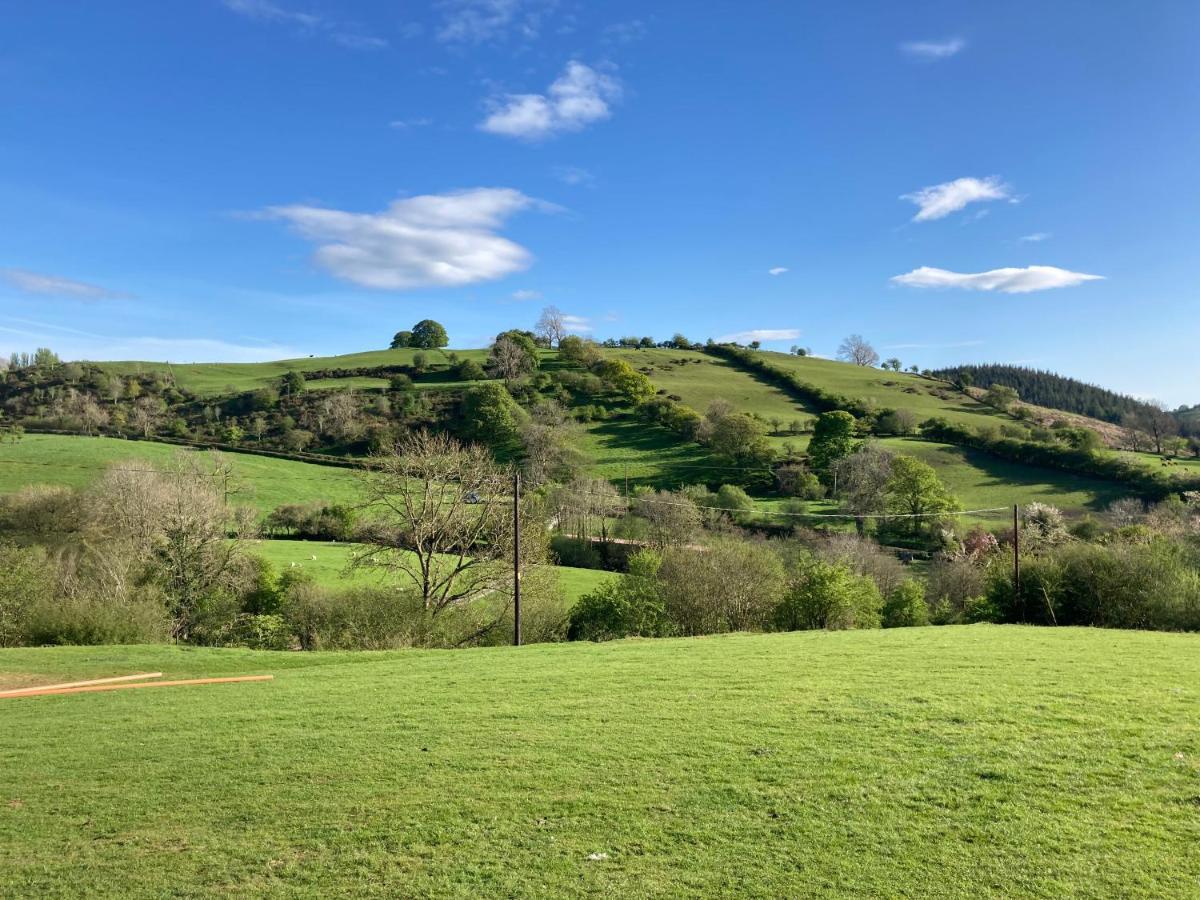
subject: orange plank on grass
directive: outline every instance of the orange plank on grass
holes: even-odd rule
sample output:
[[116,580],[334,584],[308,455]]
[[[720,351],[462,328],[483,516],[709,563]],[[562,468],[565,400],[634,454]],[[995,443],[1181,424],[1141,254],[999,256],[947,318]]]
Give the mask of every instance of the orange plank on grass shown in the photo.
[[154,673],[144,673],[74,682],[45,685],[40,685],[23,688],[0,690],[0,697],[19,696],[37,692],[42,692],[121,682],[137,681],[162,677],[163,673],[156,672]]
[[17,699],[27,697],[139,689],[227,683],[254,682],[268,681],[273,679],[272,675],[246,676],[197,679],[155,682],[147,682],[127,684],[116,684],[85,686],[81,687],[37,690],[9,697],[9,699]]

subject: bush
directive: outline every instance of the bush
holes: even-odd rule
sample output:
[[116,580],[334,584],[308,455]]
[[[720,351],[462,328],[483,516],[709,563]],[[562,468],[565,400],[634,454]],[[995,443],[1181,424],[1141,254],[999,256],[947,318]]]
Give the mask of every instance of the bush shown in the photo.
[[14,647],[26,643],[30,612],[35,606],[50,602],[56,593],[54,580],[50,575],[50,564],[41,548],[23,548],[0,546],[0,647]]
[[784,630],[874,628],[880,627],[883,599],[871,578],[854,574],[847,566],[810,557],[799,562],[790,574],[785,595],[774,611],[773,624],[777,630]]
[[602,641],[632,636],[652,637],[668,634],[669,626],[661,593],[655,578],[661,565],[661,557],[652,551],[642,550],[632,556],[629,562],[630,573],[622,578],[609,581],[580,599],[571,612],[567,632],[568,640]]
[[291,585],[280,614],[302,650],[394,649],[422,645],[427,629],[425,609],[416,594],[381,589],[359,588],[336,592],[305,581]]
[[925,598],[925,590],[919,582],[908,580],[896,587],[890,594],[884,604],[882,615],[882,623],[884,628],[925,626],[929,624],[929,616]]
[[986,573],[998,571],[1011,571],[1011,565],[1005,567],[1002,556],[987,571],[970,558],[936,557],[930,568],[926,588],[926,598],[931,620],[934,624],[951,624],[989,620],[981,601],[986,591]]
[[35,646],[59,645],[138,644],[164,642],[170,638],[171,621],[163,603],[152,597],[142,597],[121,601],[84,595],[59,599],[43,598],[34,603],[27,613],[24,644]]
[[1011,578],[1002,570],[993,571],[987,586],[987,597],[1002,621],[1028,621],[1040,624],[1079,625],[1121,628],[1172,630],[1200,630],[1200,570],[1195,550],[1182,543],[1159,537],[1144,543],[1070,544],[1022,559],[1021,592],[1016,596]]
[[733,540],[722,540],[705,549],[682,547],[669,548],[664,554],[658,578],[668,616],[675,630],[686,635],[765,629],[770,623],[772,613],[784,593],[785,571],[777,555],[764,544]]

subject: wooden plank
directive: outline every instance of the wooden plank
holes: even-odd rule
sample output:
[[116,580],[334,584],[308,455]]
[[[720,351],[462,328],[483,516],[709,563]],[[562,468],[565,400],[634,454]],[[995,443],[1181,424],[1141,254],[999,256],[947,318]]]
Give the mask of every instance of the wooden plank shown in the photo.
[[43,692],[53,690],[58,690],[113,683],[144,680],[162,677],[163,673],[159,672],[145,673],[75,682],[33,686],[24,688],[0,690],[0,697],[19,696],[35,692]]
[[212,684],[268,681],[273,679],[273,675],[246,676],[196,679],[169,681],[83,686],[83,687],[35,690],[26,693],[2,698],[5,699],[17,699],[28,697],[125,690]]

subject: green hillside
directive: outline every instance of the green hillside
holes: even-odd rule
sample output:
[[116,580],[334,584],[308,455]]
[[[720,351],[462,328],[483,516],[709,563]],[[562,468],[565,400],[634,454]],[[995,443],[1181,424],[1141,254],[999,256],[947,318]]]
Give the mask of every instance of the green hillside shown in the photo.
[[1196,721],[1200,715],[1200,639],[1193,635],[988,626],[822,632],[455,651],[308,654],[152,646],[0,650],[0,686],[162,670],[167,678],[274,673],[274,682],[0,700],[0,895],[13,897],[246,896],[796,896],[1193,897],[1200,874]]
[[[16,443],[0,444],[0,493],[11,492],[29,484],[37,483],[82,486],[96,479],[114,462],[141,459],[162,463],[179,453],[209,453],[161,443],[97,437],[28,434]],[[357,482],[353,470],[302,462],[236,453],[223,454],[233,465],[235,475],[242,483],[234,502],[247,502],[265,513],[282,504],[303,504],[313,502],[354,503],[357,499]]]

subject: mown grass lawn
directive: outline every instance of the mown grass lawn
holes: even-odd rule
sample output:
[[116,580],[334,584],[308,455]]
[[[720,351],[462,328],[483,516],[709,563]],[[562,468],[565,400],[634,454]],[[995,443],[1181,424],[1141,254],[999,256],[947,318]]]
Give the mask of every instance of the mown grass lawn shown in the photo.
[[170,676],[275,673],[274,682],[0,701],[0,896],[588,896],[1185,897],[1200,893],[1200,636],[974,625],[880,632],[808,633],[437,652],[307,654],[173,648],[61,648],[0,651],[0,683],[159,670]]

